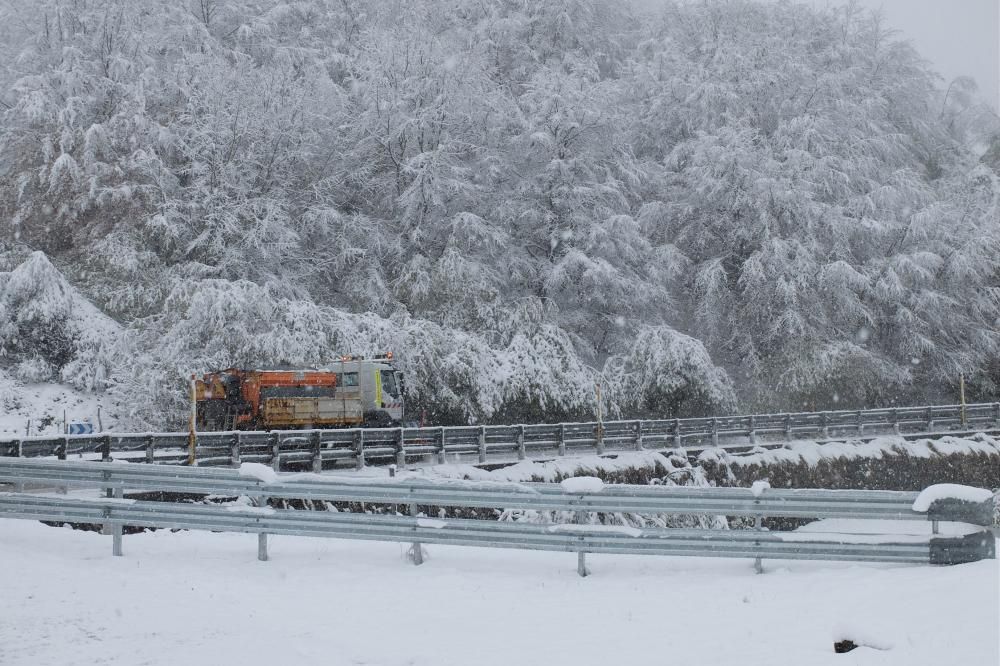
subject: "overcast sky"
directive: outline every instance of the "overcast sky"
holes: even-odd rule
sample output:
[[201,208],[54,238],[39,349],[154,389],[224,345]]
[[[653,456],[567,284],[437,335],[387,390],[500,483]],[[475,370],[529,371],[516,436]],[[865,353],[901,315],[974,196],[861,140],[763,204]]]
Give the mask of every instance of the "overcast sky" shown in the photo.
[[[900,32],[900,36],[913,42],[918,51],[929,60],[945,79],[945,85],[956,76],[967,75],[976,79],[982,97],[996,109],[1000,109],[1000,0],[856,0],[859,4],[870,9],[882,11],[889,26]],[[847,4],[850,0],[790,0],[814,5],[818,7]],[[655,7],[659,0],[637,0],[642,5]]]
[[[882,10],[889,25],[899,30],[908,39],[912,40],[919,52],[933,64],[947,80],[962,75],[969,75],[976,79],[981,93],[996,109],[1000,108],[1000,0],[857,0],[864,6]],[[846,4],[846,0],[808,0],[818,6]]]

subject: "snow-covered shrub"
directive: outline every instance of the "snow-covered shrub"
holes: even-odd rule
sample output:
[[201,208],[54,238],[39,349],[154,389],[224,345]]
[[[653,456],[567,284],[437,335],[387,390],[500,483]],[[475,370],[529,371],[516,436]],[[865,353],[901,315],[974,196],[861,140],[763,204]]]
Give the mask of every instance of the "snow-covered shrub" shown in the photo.
[[24,383],[29,384],[47,382],[54,379],[55,373],[53,368],[48,361],[38,356],[34,356],[23,360],[16,364],[13,369],[13,374],[15,378]]
[[83,302],[42,252],[35,252],[24,262],[3,277],[0,301],[3,306],[0,312],[5,320],[0,327],[4,337],[0,340],[0,352],[9,358],[38,357],[53,366],[59,368],[71,359],[76,349],[71,335],[77,330],[72,321],[74,306]]
[[822,444],[804,442],[794,443],[785,448],[740,455],[730,455],[723,451],[707,450],[699,457],[698,464],[704,471],[706,477],[712,484],[748,487],[755,481],[767,479],[774,488],[795,488],[921,490],[937,483],[953,482],[984,488],[1000,488],[1000,440],[984,433],[967,438],[943,437],[938,439],[906,440],[895,437],[884,437],[872,441]]
[[4,371],[0,370],[0,409],[9,412],[13,412],[19,408],[23,400],[22,387],[18,381]]
[[643,327],[637,333],[634,341],[625,353],[613,356],[607,362],[604,373],[608,394],[615,413],[653,418],[669,418],[712,413],[726,413],[736,408],[736,397],[733,385],[725,371],[714,364],[707,350],[700,341],[665,327]]
[[[491,473],[479,474],[474,478],[483,479],[488,478],[542,482],[559,482],[576,477],[597,477],[608,483],[615,483],[705,487],[711,485],[700,467],[692,465],[684,449],[677,449],[665,455],[659,453],[623,454],[614,460],[601,458],[567,459],[545,463],[525,462]],[[706,515],[644,515],[628,513],[609,513],[588,512],[584,518],[586,524],[623,526],[636,528],[695,527],[714,529],[727,529],[726,517]],[[520,510],[509,509],[500,513],[498,519],[502,521],[541,523],[545,524],[576,523],[579,519],[575,512]]]
[[80,389],[93,391],[106,389],[111,368],[117,360],[111,350],[120,334],[120,326],[101,312],[73,287],[42,252],[35,252],[9,273],[0,275],[0,355],[16,363],[15,373],[25,382],[47,381],[58,377]]
[[80,347],[73,359],[63,366],[59,372],[61,381],[79,390],[92,392],[105,390],[110,386],[112,375],[116,366],[123,363],[130,366],[131,360],[121,355],[120,340],[99,339]]

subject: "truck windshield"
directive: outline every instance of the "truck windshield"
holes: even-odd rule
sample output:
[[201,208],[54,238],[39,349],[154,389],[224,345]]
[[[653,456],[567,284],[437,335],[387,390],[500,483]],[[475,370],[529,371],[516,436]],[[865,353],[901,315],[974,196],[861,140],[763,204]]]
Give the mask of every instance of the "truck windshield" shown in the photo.
[[396,382],[394,370],[381,370],[381,378],[383,391],[394,397],[398,397],[399,393]]
[[346,373],[337,373],[336,378],[337,386],[352,387],[358,386],[358,372],[348,372]]

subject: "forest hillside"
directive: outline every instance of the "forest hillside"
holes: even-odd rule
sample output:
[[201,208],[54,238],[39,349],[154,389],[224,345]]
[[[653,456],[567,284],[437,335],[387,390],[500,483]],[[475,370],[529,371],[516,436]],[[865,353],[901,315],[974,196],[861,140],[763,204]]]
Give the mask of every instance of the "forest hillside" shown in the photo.
[[1000,330],[1000,127],[967,80],[945,81],[875,15],[859,10],[737,0],[630,4],[609,0],[0,0],[0,370],[20,383],[59,381],[116,400],[122,427],[175,427],[184,416],[186,376],[231,365],[321,365],[343,354],[394,349],[406,374],[410,413],[425,409],[432,423],[554,420],[592,415],[595,383],[602,383],[605,414],[671,416],[740,410],[822,409],[955,400],[959,375],[967,377],[970,399],[998,397]]

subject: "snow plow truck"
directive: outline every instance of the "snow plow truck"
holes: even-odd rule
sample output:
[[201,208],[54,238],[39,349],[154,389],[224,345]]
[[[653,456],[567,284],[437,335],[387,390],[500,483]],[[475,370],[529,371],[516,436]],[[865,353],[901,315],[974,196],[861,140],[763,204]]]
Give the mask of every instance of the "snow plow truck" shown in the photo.
[[197,429],[205,431],[264,430],[352,427],[392,427],[400,424],[403,417],[403,376],[393,365],[393,355],[389,352],[369,359],[359,356],[344,356],[337,362],[325,368],[294,368],[244,369],[234,368],[208,373],[199,379],[195,379],[193,388]]

